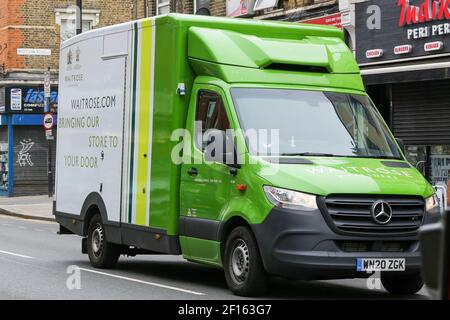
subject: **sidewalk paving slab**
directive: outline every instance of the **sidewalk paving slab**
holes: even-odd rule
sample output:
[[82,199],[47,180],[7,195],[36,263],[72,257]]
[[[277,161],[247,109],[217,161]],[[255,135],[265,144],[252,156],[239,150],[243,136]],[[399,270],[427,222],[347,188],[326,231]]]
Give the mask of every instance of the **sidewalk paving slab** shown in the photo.
[[12,216],[25,219],[30,219],[46,221],[50,221],[54,222],[55,218],[52,212],[53,198],[44,195],[42,196],[28,196],[20,197],[0,198],[0,214],[5,215]]

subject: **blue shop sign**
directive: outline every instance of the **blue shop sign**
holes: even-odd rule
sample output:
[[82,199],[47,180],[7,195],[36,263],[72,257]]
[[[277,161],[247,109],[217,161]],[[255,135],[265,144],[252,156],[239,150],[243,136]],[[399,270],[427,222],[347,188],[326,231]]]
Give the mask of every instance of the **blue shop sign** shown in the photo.
[[[42,114],[44,111],[44,103],[45,99],[43,86],[8,86],[0,89],[1,93],[0,94],[0,113],[29,114]],[[50,105],[53,109],[57,107],[58,97],[58,93],[57,88],[52,88],[50,100]]]

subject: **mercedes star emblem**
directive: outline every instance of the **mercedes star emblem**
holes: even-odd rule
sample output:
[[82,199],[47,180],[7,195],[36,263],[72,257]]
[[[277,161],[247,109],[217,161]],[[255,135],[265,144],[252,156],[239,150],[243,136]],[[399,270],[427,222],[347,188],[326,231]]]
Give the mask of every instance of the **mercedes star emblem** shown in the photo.
[[379,224],[384,225],[390,222],[392,218],[392,210],[391,206],[387,203],[383,201],[378,201],[373,204],[373,205],[371,209],[372,215],[374,221]]

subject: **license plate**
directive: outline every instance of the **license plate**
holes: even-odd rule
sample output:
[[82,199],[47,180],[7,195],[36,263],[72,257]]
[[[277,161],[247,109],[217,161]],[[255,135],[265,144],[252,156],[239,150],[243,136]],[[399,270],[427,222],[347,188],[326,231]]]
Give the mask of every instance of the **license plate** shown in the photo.
[[406,260],[403,258],[357,258],[357,271],[360,272],[391,271],[405,271]]

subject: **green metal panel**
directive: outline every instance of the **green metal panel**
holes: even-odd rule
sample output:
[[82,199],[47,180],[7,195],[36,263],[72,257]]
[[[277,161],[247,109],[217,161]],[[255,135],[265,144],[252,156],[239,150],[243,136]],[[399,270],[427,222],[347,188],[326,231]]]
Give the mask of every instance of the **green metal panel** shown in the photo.
[[340,39],[332,38],[321,38],[315,41],[313,37],[302,39],[265,38],[252,35],[246,35],[238,32],[215,29],[190,27],[188,38],[188,56],[198,60],[227,65],[233,65],[251,68],[263,69],[274,64],[280,64],[295,65],[305,67],[321,67],[332,73],[358,73],[359,69],[350,50]]
[[220,242],[189,237],[180,236],[180,243],[182,250],[184,259],[186,259],[203,263],[218,267],[222,267],[220,244]]
[[212,63],[194,59],[190,59],[191,64],[197,75],[214,77],[220,79],[229,84],[236,83],[249,83],[262,85],[267,84],[275,85],[279,84],[294,85],[300,85],[332,89],[348,89],[364,91],[364,85],[360,74],[332,74],[326,73],[298,72],[275,70],[265,70],[250,68],[246,68],[234,66]]
[[150,226],[165,229],[170,236],[177,233],[179,205],[179,187],[180,167],[172,163],[171,152],[177,142],[169,140],[173,131],[185,126],[188,96],[180,96],[176,94],[177,84],[184,82],[188,85],[192,82],[193,75],[189,70],[188,63],[182,53],[185,46],[182,35],[171,25],[167,23],[158,23],[156,29],[155,78],[154,91],[153,135],[150,201]]

